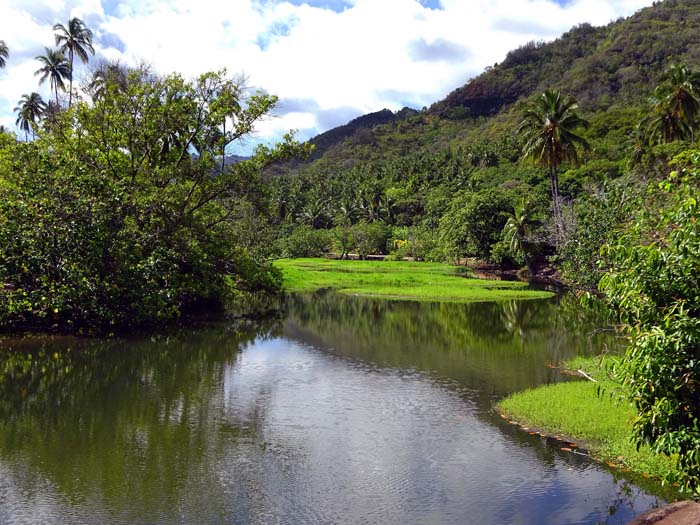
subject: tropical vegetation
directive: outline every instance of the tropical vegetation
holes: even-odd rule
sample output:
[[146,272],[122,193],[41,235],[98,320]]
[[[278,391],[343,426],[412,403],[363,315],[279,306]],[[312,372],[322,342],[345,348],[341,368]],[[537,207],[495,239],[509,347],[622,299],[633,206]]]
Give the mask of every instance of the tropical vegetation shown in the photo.
[[33,138],[35,137],[35,130],[38,123],[44,116],[47,110],[46,104],[38,93],[32,92],[33,93],[23,95],[14,110],[18,114],[16,124],[20,130],[24,132],[25,136],[25,140],[28,140],[28,134],[31,133]]
[[41,68],[35,71],[35,76],[40,76],[39,83],[42,84],[48,79],[51,89],[54,91],[56,104],[60,101],[58,93],[59,89],[65,92],[65,85],[64,80],[68,79],[71,75],[70,70],[70,65],[61,51],[51,49],[47,47],[44,55],[37,56],[36,59],[42,64]]
[[[305,162],[297,157],[310,151],[288,137],[276,148],[260,148],[247,160],[231,162],[231,145],[249,135],[276,104],[275,96],[249,92],[240,78],[213,71],[194,80],[108,62],[99,63],[74,98],[75,56],[85,63],[93,52],[92,33],[79,18],[55,26],[57,49],[46,48],[35,75],[50,86],[52,100],[46,104],[36,92],[24,95],[15,109],[24,143],[4,131],[0,137],[0,326],[7,330],[25,326],[102,332],[171,320],[205,307],[240,309],[305,281],[337,280],[331,286],[357,293],[371,293],[342,280],[357,278],[322,273],[287,262],[271,264],[272,259],[334,254],[341,258],[381,255],[397,260],[490,264],[502,269],[527,269],[603,294],[630,340],[612,374],[637,415],[632,428],[638,442],[677,459],[681,472],[670,479],[696,494],[700,494],[699,414],[698,234],[700,75],[694,67],[700,52],[696,39],[700,8],[691,0],[667,0],[603,27],[577,26],[552,43],[530,42],[430,107],[364,116],[315,140],[316,152]],[[8,45],[0,43],[0,67],[9,59]],[[368,283],[383,294],[392,295],[384,284]],[[68,106],[59,98],[68,83]]]

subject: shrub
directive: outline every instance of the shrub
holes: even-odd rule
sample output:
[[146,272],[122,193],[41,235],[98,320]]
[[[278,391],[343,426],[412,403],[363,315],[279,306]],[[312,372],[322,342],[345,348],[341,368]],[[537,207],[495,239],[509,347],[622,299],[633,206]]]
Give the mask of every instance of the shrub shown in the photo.
[[330,230],[320,229],[313,229],[309,226],[301,225],[292,230],[290,234],[281,240],[282,250],[282,255],[285,257],[295,258],[304,257],[320,257],[330,250],[332,243],[332,238]]

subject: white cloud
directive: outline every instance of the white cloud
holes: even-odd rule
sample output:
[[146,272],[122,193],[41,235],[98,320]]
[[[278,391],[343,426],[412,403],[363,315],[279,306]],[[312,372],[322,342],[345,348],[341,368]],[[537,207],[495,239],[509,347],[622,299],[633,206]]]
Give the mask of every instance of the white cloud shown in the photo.
[[[427,105],[441,98],[487,66],[502,60],[508,51],[531,40],[552,39],[574,25],[586,22],[601,25],[652,3],[648,0],[575,0],[564,5],[547,0],[441,0],[442,10],[425,9],[417,0],[350,0],[345,10],[331,10],[294,2],[270,0],[237,0],[225,3],[218,0],[127,0],[122,2],[91,0],[44,0],[40,1],[0,0],[0,38],[6,41],[12,53],[6,69],[0,71],[0,124],[14,125],[11,109],[23,93],[37,90],[34,57],[53,44],[52,24],[74,15],[82,18],[107,45],[97,49],[101,55],[133,64],[146,60],[162,73],[177,71],[189,76],[225,66],[232,73],[244,72],[251,84],[286,99],[313,101],[312,107],[269,120],[259,128],[259,138],[276,137],[289,127],[306,130],[305,135],[325,130],[317,115],[339,108],[347,116],[349,108],[355,108],[357,115],[385,108],[398,109],[404,104]],[[48,98],[47,87],[39,91]]]

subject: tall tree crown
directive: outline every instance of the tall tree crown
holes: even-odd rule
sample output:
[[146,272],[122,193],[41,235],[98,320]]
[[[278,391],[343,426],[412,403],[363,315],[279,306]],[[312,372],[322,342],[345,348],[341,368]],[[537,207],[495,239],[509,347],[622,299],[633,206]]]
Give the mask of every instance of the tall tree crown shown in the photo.
[[8,59],[9,55],[9,49],[4,40],[0,40],[0,68],[1,68],[5,67],[7,59]]
[[47,47],[44,55],[37,56],[36,58],[43,66],[34,73],[38,76],[41,75],[39,81],[41,85],[48,79],[50,83],[51,87],[55,94],[56,100],[58,103],[58,89],[65,90],[65,85],[64,80],[70,78],[70,66],[63,53],[58,50],[53,50]]
[[93,55],[95,52],[92,44],[93,38],[93,34],[91,30],[87,28],[81,19],[75,17],[70,19],[67,26],[60,23],[54,25],[53,30],[56,31],[55,38],[56,44],[62,53],[68,54],[72,70],[72,62],[73,56],[77,55],[83,63],[88,63],[88,52]]
[[13,109],[18,115],[16,124],[25,134],[26,139],[30,131],[33,135],[36,123],[44,116],[46,109],[46,105],[41,96],[35,91],[30,94],[24,94],[18,102],[18,105]]
[[575,131],[579,128],[584,128],[588,126],[588,122],[580,117],[577,112],[578,106],[574,99],[566,96],[557,90],[550,89],[546,91],[528,106],[523,114],[523,119],[518,129],[525,139],[525,143],[523,147],[523,156],[532,160],[538,164],[556,168],[563,162],[568,161],[579,163],[579,153],[590,148],[588,142]]

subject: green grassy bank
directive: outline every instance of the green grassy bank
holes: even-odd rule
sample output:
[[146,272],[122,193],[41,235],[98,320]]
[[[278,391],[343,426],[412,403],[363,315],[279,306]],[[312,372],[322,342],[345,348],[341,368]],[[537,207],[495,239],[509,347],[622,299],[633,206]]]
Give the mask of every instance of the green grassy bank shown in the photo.
[[575,370],[581,369],[596,379],[597,383],[584,380],[552,384],[514,394],[500,402],[498,407],[503,415],[529,429],[553,436],[562,436],[563,441],[570,441],[588,450],[592,457],[613,467],[627,469],[642,476],[661,480],[674,469],[674,460],[653,452],[646,445],[638,449],[632,441],[630,424],[635,414],[629,403],[616,394],[616,385],[607,376],[597,359],[577,359],[572,362],[564,363],[565,368]]
[[439,263],[375,261],[356,261],[321,259],[290,259],[276,261],[274,265],[282,271],[286,290],[294,292],[308,292],[321,289],[333,289],[342,293],[395,299],[433,301],[482,301],[544,298],[553,296],[551,292],[527,290],[525,284],[520,282],[493,281],[467,278],[463,277],[465,269]]

